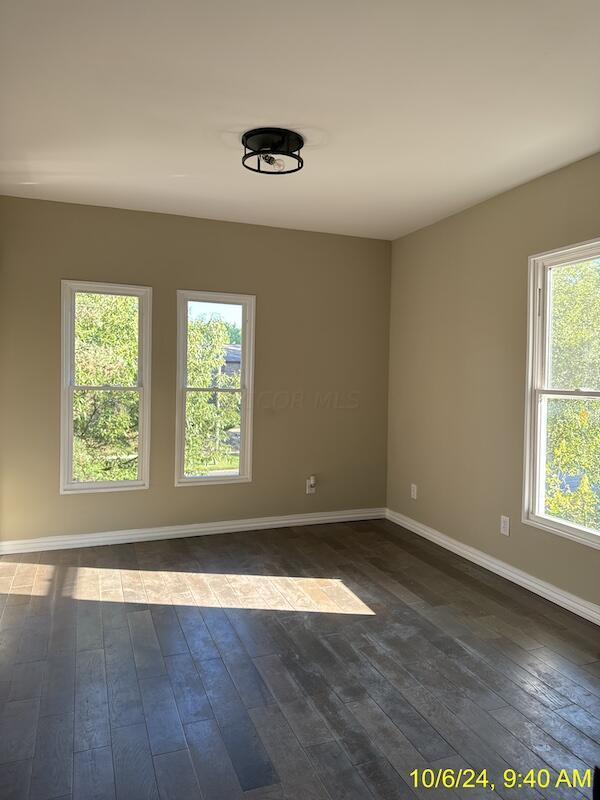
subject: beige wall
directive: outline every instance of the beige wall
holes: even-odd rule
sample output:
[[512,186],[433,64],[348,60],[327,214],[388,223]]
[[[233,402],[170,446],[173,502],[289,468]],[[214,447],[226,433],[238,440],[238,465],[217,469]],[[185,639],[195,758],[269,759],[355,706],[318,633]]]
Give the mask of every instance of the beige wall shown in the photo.
[[[0,538],[11,539],[385,505],[389,280],[390,246],[387,242],[102,208],[0,197],[2,256],[0,292],[0,393],[1,417]],[[151,489],[119,493],[59,496],[60,279],[64,278],[150,285],[153,289]],[[257,295],[253,483],[229,486],[174,487],[174,452],[176,313],[175,290],[180,288],[248,293]],[[304,479],[313,472],[320,478],[317,496],[305,496]],[[293,407],[272,408],[272,392],[278,392],[277,405],[285,405],[285,392],[301,392]],[[315,394],[331,392],[330,408],[315,408]],[[357,408],[334,407],[346,404],[350,392],[358,392]]]
[[[527,258],[530,254],[600,236],[600,156],[593,157],[514,190],[392,243],[391,322],[388,315],[390,247],[386,242],[102,208],[0,197],[2,253],[0,292],[0,538],[9,539],[384,505],[387,449],[387,506],[588,600],[600,602],[600,552],[521,523],[524,382],[525,374]],[[60,278],[136,283],[154,287],[151,488],[145,491],[60,497],[58,490],[60,322]],[[239,485],[174,488],[175,290],[179,288],[257,294],[253,483]],[[312,498],[304,495],[304,477],[313,472],[319,476],[319,492]],[[511,537],[499,536],[499,514],[511,516]],[[386,440],[388,397],[388,322],[390,326],[389,436]],[[315,408],[315,397],[330,392],[330,407]],[[352,392],[358,392],[357,408],[341,408]],[[419,500],[409,500],[409,483],[419,484]]]
[[[521,523],[527,301],[527,258],[532,254],[600,236],[600,154],[522,186],[393,243],[388,463],[388,503],[389,507],[592,602],[600,602],[600,551],[568,540]],[[499,534],[499,515],[511,516],[511,533],[508,539]],[[418,501],[409,499],[409,483],[418,483]]]

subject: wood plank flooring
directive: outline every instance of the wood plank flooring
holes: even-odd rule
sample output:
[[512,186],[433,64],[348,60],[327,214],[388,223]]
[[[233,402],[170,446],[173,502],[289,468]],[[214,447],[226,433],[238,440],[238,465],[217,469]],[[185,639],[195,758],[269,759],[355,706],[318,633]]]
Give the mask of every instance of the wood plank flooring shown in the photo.
[[4,557],[0,561],[0,800],[262,800],[284,798],[343,800],[490,796],[486,789],[413,790],[409,774],[413,769],[488,769],[500,798],[590,798],[590,789],[543,788],[503,789],[499,777],[505,769],[587,770],[600,762],[600,628],[386,521],[295,528]]

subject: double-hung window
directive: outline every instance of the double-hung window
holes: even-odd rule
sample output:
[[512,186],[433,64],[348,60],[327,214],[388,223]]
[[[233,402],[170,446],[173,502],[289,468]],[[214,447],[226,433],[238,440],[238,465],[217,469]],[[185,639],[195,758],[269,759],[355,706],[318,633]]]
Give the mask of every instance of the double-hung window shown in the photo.
[[179,486],[213,483],[245,482],[251,479],[252,407],[254,320],[255,300],[254,296],[182,290],[178,292],[178,344],[175,484]]
[[529,333],[525,452],[524,522],[595,547],[600,547],[600,239],[580,245],[532,257],[529,262]]
[[61,403],[61,493],[123,490],[148,487],[149,482],[151,289],[147,287],[82,282],[62,281],[62,380]]

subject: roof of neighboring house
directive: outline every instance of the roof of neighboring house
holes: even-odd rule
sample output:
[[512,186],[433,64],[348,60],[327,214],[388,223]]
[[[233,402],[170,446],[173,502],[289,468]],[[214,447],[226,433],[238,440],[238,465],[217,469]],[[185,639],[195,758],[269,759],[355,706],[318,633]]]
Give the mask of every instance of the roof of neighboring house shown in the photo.
[[241,363],[241,345],[237,344],[229,344],[225,346],[225,359],[226,363]]

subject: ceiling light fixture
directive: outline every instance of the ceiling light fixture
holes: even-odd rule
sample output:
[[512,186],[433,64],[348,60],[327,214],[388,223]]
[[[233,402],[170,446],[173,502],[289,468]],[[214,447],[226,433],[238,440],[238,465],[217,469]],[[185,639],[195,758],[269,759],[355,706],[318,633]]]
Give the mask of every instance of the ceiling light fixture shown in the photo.
[[244,147],[244,154],[242,158],[242,164],[246,169],[263,174],[289,174],[301,170],[304,164],[300,151],[304,145],[304,138],[299,134],[290,130],[279,128],[257,128],[245,132],[242,137],[242,143]]

